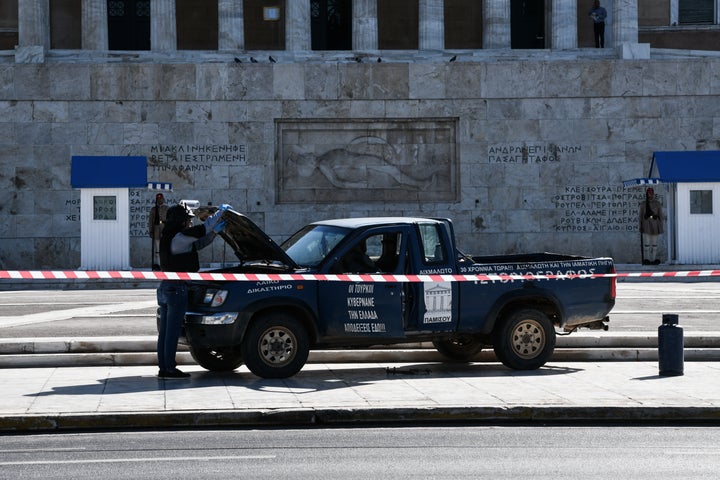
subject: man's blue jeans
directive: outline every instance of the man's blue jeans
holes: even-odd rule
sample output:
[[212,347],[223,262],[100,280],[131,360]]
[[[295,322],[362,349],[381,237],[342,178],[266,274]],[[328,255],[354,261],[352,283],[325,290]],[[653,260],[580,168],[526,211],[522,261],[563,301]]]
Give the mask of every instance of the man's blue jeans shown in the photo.
[[159,317],[157,350],[159,371],[171,371],[177,367],[176,358],[178,342],[181,333],[188,302],[188,290],[184,281],[162,281],[157,291],[157,299],[159,307]]

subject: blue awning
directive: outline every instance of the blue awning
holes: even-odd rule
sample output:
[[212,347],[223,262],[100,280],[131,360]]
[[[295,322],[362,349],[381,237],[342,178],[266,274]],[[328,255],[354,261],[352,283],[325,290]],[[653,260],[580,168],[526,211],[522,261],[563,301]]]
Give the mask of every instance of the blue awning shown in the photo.
[[147,183],[147,159],[143,156],[72,156],[71,173],[71,184],[73,188],[143,188]]
[[665,183],[689,183],[712,182],[720,182],[720,151],[679,151],[669,152],[654,152],[649,176],[658,178]]
[[648,177],[636,178],[623,181],[624,187],[652,185],[663,183],[689,183],[720,182],[720,151],[663,151],[654,153]]

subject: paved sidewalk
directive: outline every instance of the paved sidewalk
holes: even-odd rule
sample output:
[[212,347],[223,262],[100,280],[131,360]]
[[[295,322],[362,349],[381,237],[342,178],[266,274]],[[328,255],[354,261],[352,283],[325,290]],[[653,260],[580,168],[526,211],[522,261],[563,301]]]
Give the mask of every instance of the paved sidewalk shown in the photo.
[[693,422],[720,423],[720,362],[685,362],[683,376],[660,377],[657,362],[552,362],[540,370],[524,372],[512,371],[496,363],[452,364],[421,362],[417,363],[309,364],[295,377],[281,380],[260,379],[242,368],[232,373],[214,374],[195,366],[184,367],[193,374],[189,380],[158,380],[154,366],[136,366],[0,369],[0,381],[3,391],[0,400],[0,432],[98,428],[148,428],[210,426],[324,425],[374,423],[416,423],[426,421],[495,422]]

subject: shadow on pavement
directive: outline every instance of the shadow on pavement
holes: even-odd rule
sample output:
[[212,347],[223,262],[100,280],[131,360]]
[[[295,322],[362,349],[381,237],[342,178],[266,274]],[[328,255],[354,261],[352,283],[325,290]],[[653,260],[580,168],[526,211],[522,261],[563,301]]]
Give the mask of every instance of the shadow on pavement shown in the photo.
[[326,364],[324,369],[307,369],[290,378],[282,379],[262,379],[249,372],[213,372],[207,371],[193,372],[191,377],[186,379],[160,379],[153,375],[145,375],[103,378],[92,384],[56,386],[47,391],[24,395],[38,397],[57,395],[113,395],[154,391],[162,391],[219,387],[242,387],[265,393],[286,394],[290,392],[295,395],[348,388],[384,381],[396,380],[401,381],[419,378],[445,380],[459,378],[500,377],[533,377],[563,375],[579,372],[583,369],[547,365],[538,370],[516,371],[497,364],[457,364],[429,363],[394,367],[334,368],[331,364]]
[[662,376],[658,374],[659,375],[653,375],[649,376],[632,378],[632,380],[646,381],[649,380],[657,380],[676,377],[677,376],[673,375]]

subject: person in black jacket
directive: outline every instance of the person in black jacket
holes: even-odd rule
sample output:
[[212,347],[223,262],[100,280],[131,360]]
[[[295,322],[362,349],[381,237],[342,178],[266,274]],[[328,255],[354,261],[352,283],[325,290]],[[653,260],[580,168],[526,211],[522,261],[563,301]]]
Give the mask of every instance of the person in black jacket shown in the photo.
[[[195,272],[199,270],[199,262],[198,251],[211,243],[224,226],[224,222],[220,220],[222,214],[229,206],[223,205],[200,225],[192,226],[193,212],[182,204],[169,208],[160,240],[160,265],[163,272]],[[186,378],[191,376],[177,368],[176,357],[177,347],[188,302],[188,290],[184,280],[163,280],[157,291],[157,297],[159,308],[158,339],[157,346],[159,371],[158,378]]]
[[589,11],[589,15],[593,21],[594,36],[596,48],[604,48],[604,44],[605,22],[607,17],[607,13],[606,9],[600,6],[599,0],[594,0],[592,9]]

